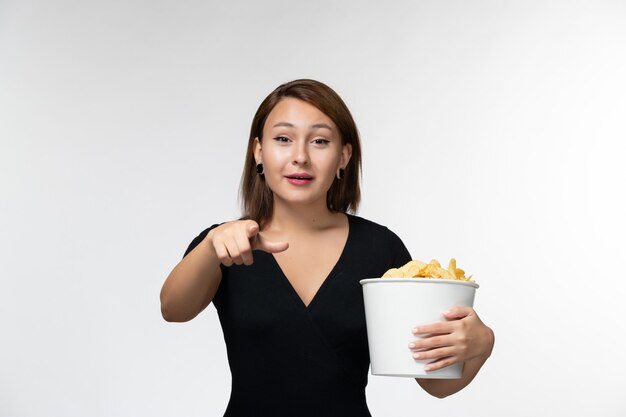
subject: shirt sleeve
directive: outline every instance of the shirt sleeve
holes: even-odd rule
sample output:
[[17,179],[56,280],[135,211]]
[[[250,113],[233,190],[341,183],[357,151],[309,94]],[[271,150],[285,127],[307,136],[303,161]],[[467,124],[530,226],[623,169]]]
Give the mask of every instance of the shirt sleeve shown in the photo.
[[409,262],[412,258],[410,253],[400,238],[392,231],[388,229],[388,241],[390,265],[389,268],[398,268]]
[[[204,230],[197,236],[193,239],[184,253],[183,258],[186,256],[205,239],[209,232],[221,224],[215,224],[210,227]],[[220,303],[220,299],[222,298],[222,287],[221,283],[226,279],[228,268],[220,263],[220,267],[222,274],[222,278],[219,286],[217,291],[212,300],[212,304],[216,306]]]
[[219,224],[215,224],[201,232],[200,234],[193,239],[184,253],[183,258],[189,253],[204,240],[210,231],[218,226],[219,226]]

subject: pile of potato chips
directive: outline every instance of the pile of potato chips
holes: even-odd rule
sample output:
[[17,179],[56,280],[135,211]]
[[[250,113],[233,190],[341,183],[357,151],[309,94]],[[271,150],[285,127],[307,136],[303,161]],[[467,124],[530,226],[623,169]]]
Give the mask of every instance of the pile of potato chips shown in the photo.
[[449,262],[448,269],[444,269],[436,259],[432,260],[427,264],[418,260],[412,260],[400,268],[393,268],[388,270],[383,276],[383,278],[438,278],[455,280],[470,281],[472,276],[466,277],[465,272],[461,269],[456,267],[456,261],[453,257]]

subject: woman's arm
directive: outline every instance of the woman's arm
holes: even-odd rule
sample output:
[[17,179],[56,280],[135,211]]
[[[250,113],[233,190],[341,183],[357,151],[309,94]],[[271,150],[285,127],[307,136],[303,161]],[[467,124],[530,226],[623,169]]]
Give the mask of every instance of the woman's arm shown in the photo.
[[166,321],[182,322],[191,320],[195,317],[209,305],[216,293],[222,278],[220,264],[227,266],[234,264],[241,265],[251,265],[253,261],[252,250],[257,249],[272,253],[284,251],[289,247],[287,242],[271,242],[264,239],[259,232],[259,225],[253,220],[237,220],[225,223],[211,230],[199,245],[183,258],[170,273],[163,286],[160,294],[162,315]]
[[418,355],[420,360],[427,359],[435,359],[425,368],[430,372],[458,362],[463,362],[463,371],[460,379],[433,379],[415,378],[419,385],[430,394],[439,398],[443,398],[459,391],[470,383],[491,354],[495,341],[494,332],[482,322],[474,310],[470,307],[455,307],[443,314],[448,321],[422,326],[413,331],[415,335],[429,335],[421,339],[413,340],[411,349]]
[[220,261],[215,251],[212,240],[214,229],[189,253],[176,265],[167,278],[161,290],[160,296],[162,317],[168,322],[185,322],[194,318],[209,305],[217,291],[221,278]]

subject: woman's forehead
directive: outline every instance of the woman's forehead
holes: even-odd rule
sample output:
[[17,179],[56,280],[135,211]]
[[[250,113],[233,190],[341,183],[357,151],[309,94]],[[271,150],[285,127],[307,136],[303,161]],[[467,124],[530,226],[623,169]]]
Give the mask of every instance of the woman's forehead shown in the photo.
[[279,101],[269,114],[265,124],[265,128],[285,127],[304,128],[328,128],[332,130],[336,130],[336,126],[332,119],[315,106],[302,100],[295,98],[287,97]]

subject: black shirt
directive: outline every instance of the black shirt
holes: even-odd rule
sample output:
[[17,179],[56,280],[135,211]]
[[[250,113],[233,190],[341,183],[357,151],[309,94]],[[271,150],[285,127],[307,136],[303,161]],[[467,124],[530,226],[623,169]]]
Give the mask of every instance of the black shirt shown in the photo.
[[[305,305],[280,268],[273,255],[262,251],[254,251],[254,265],[222,267],[222,280],[213,301],[223,330],[232,377],[231,396],[224,417],[261,416],[354,416],[370,416],[365,397],[369,364],[369,357],[362,291],[359,279],[380,277],[387,269],[405,264],[412,258],[401,240],[387,228],[359,217],[348,215],[349,229],[347,241],[338,261],[309,304]],[[214,225],[195,238],[186,251],[185,255],[201,242]]]

